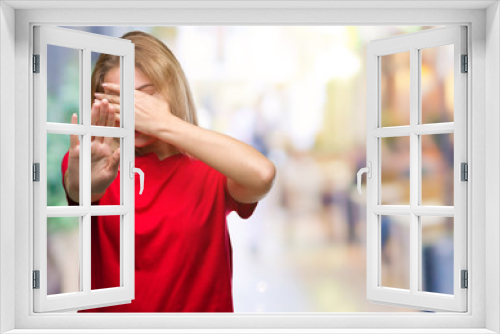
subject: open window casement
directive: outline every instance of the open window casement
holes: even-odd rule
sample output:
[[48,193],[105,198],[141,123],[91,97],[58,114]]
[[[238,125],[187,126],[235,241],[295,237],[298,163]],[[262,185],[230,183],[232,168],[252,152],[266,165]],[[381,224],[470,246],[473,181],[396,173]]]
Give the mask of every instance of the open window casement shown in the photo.
[[[35,26],[34,31],[33,66],[34,112],[34,256],[33,281],[34,312],[79,310],[102,306],[130,303],[134,296],[134,136],[134,45],[131,41],[61,28],[42,26]],[[91,54],[104,53],[120,57],[120,113],[119,126],[96,126],[91,124]],[[104,289],[91,290],[91,224],[91,216],[116,216],[119,237],[116,241],[120,263],[116,286]],[[120,182],[120,202],[115,205],[92,205],[91,200],[91,139],[96,136],[111,138],[118,145],[120,152],[120,162],[118,174]],[[48,267],[48,248],[52,242],[47,237],[53,223],[59,221],[64,227],[73,222],[75,227],[76,258],[63,266],[74,269],[74,287],[70,292],[58,290],[54,291],[52,281],[56,280]],[[51,160],[55,151],[67,152],[71,134],[79,137],[79,164],[72,164],[79,167],[79,203],[70,206],[65,200],[55,203],[47,196],[48,190],[55,185],[62,188],[62,181],[59,177],[54,184],[49,184],[46,177],[54,170],[61,170],[61,156]],[[55,82],[52,77],[66,69],[50,55],[60,51],[75,54],[72,75],[64,77],[63,81]],[[54,85],[60,85],[65,97],[55,101],[52,93]],[[69,101],[75,107],[71,110],[64,110],[61,118],[54,112],[58,108],[65,108]],[[78,124],[71,124],[71,113],[78,114]],[[68,83],[76,80],[76,91],[70,91]]]
[[424,310],[465,312],[467,308],[466,214],[467,208],[467,143],[466,139],[467,67],[466,27],[454,26],[434,29],[373,41],[367,46],[367,167],[360,172],[367,172],[367,299],[373,302]]

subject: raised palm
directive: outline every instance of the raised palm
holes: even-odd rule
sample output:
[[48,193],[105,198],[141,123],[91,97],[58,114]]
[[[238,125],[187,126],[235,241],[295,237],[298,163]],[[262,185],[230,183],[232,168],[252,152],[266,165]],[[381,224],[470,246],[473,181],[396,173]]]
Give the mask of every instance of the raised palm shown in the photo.
[[[94,201],[100,198],[105,191],[117,176],[120,159],[120,152],[119,145],[115,144],[113,137],[103,137],[97,136],[91,138],[91,200]],[[79,201],[79,186],[80,144],[77,135],[70,135],[70,146],[68,158],[68,167],[66,177],[66,189],[70,197],[75,201]],[[115,109],[105,100],[96,100],[92,106],[91,121],[91,125],[102,126],[114,126],[115,122]],[[76,115],[72,116],[72,124],[77,124],[78,122]]]

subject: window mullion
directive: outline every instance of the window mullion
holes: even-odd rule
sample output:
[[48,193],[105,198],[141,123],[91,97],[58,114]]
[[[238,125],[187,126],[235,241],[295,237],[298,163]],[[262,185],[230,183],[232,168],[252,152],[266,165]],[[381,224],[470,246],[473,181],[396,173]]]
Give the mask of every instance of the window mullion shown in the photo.
[[47,217],[82,217],[89,213],[94,216],[122,215],[127,213],[131,211],[130,208],[126,207],[122,205],[96,205],[92,206],[70,206],[66,207],[62,206],[51,206],[46,208]]
[[418,216],[424,216],[445,217],[454,217],[455,213],[455,207],[453,206],[423,206],[419,205],[421,206],[412,207],[411,209],[413,214],[414,214]]
[[[82,142],[80,146],[81,154],[81,175],[82,203],[84,207],[88,209],[82,220],[83,228],[82,243],[82,253],[83,261],[81,269],[83,272],[83,291],[90,293],[91,289],[91,217],[90,213],[91,197],[91,135],[89,130],[82,137]],[[90,79],[91,67],[91,50],[88,48],[83,49],[80,75],[82,82],[80,90],[80,98],[82,121],[83,126],[89,128],[91,124],[91,101],[90,97],[91,93],[90,89],[91,85]]]
[[83,260],[81,268],[81,272],[80,276],[83,280],[83,292],[90,293],[91,289],[91,214],[85,214],[82,219],[83,228],[82,247],[82,254]]
[[[419,86],[419,51],[415,48],[410,48],[410,126],[411,130],[410,135],[410,207],[413,208],[419,204],[420,187],[419,180],[419,139],[418,135],[414,133],[415,128],[418,124],[420,99]],[[410,236],[409,267],[410,291],[412,294],[418,292],[419,262],[419,218],[410,208]]]
[[412,128],[412,132],[419,135],[430,135],[441,134],[454,133],[454,122],[447,122],[445,123],[439,123],[423,124],[417,125]]
[[[84,265],[91,259],[84,252],[85,248],[84,244],[85,226],[89,225],[84,218],[86,216],[80,216],[79,223],[79,266],[78,264],[79,272],[79,291],[90,291],[89,285],[90,287],[91,281],[86,276],[86,272],[84,269]],[[84,110],[84,100],[82,92],[85,83],[84,72],[84,54],[83,50],[79,49],[79,104],[80,118],[78,124],[83,126],[85,113]],[[80,143],[79,176],[80,183],[83,180],[84,162],[82,155],[82,150],[83,136],[79,136]],[[79,197],[80,201],[84,198],[84,194],[82,184],[80,184],[79,191]],[[86,122],[84,126],[89,126]],[[86,133],[86,130],[82,135]]]
[[123,137],[127,136],[129,133],[128,129],[112,127],[100,126],[92,126],[89,130],[92,136],[114,137]]

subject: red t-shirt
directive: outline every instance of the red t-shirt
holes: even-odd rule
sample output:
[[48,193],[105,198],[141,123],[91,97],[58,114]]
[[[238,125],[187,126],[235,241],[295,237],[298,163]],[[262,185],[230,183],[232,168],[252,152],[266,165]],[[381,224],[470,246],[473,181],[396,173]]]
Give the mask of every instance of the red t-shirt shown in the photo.
[[[242,219],[251,216],[258,202],[247,204],[236,202],[227,191],[226,176],[197,159],[181,154],[177,154],[160,161],[155,153],[135,158],[135,166],[145,173],[144,193],[139,196],[139,175],[135,180],[135,299],[128,304],[91,309],[83,312],[233,312],[232,289],[232,249],[225,216],[235,210]],[[119,246],[119,216],[92,217],[91,234],[91,289],[98,289],[119,286]],[[119,203],[120,184],[117,176],[98,203],[106,206]],[[62,162],[62,174],[66,171],[68,163],[68,152]]]

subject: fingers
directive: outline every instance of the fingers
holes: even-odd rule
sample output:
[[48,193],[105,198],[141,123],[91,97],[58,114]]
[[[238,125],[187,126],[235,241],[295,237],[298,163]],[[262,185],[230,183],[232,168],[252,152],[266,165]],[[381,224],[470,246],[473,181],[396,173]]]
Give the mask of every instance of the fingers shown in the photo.
[[[70,149],[75,149],[78,145],[78,135],[70,135]],[[76,113],[73,113],[71,120],[71,124],[78,124],[78,117]]]
[[115,113],[119,113],[120,111],[120,105],[118,104],[113,103],[109,103],[110,106],[113,106]]
[[[100,102],[99,116],[97,119],[97,121],[96,125],[99,126],[106,126],[108,117],[109,109],[109,105],[108,101],[105,99]],[[101,143],[105,142],[104,141],[104,137],[100,136],[96,137],[96,139]]]
[[[109,106],[113,106],[115,113],[115,114],[120,113],[121,110],[120,105],[120,96],[118,95],[112,95],[100,93],[95,93],[96,101],[100,101],[101,102],[105,100],[107,100],[109,104]],[[113,125],[105,125],[108,126],[113,126],[119,127],[119,118],[116,118],[117,125],[113,121]]]
[[99,118],[100,108],[101,101],[97,99],[95,99],[91,110],[91,125],[97,125],[97,122]]
[[111,91],[119,93],[120,91],[120,85],[109,83],[104,83],[103,82],[102,87],[104,87]]
[[114,112],[115,116],[114,117],[113,125],[111,125],[109,126],[120,127],[120,105],[112,103],[109,103],[110,108],[112,105]]
[[74,114],[73,112],[71,120],[71,124],[78,124],[78,116],[75,112]]
[[[110,104],[108,108],[107,118],[105,126],[112,127],[114,126],[115,120],[115,114],[113,106]],[[113,137],[104,137],[104,141],[103,142],[108,145],[111,145],[113,140]]]
[[120,104],[120,95],[115,95],[100,93],[96,92],[95,95],[96,98],[100,100],[107,99],[110,103],[119,104]]
[[113,105],[111,104],[108,105],[108,110],[106,123],[105,126],[112,127],[114,126],[115,116],[115,109]]
[[109,110],[109,104],[107,100],[105,99],[101,101],[100,115],[99,120],[99,124],[96,125],[102,126],[106,126]]
[[[91,114],[91,125],[94,126],[105,126],[107,121],[108,115],[108,105],[107,100],[105,100],[101,101],[96,99],[92,107]],[[96,140],[100,142],[103,142],[103,138],[99,136],[94,136],[90,138],[92,141]]]
[[[92,126],[97,125],[97,120],[99,119],[100,115],[100,101],[96,99],[94,102],[93,106],[92,104],[91,115],[91,124]],[[96,137],[92,136],[90,141],[94,141]]]
[[113,154],[110,159],[110,164],[109,166],[111,170],[115,170],[118,168],[120,161],[120,148],[118,147],[113,153]]

